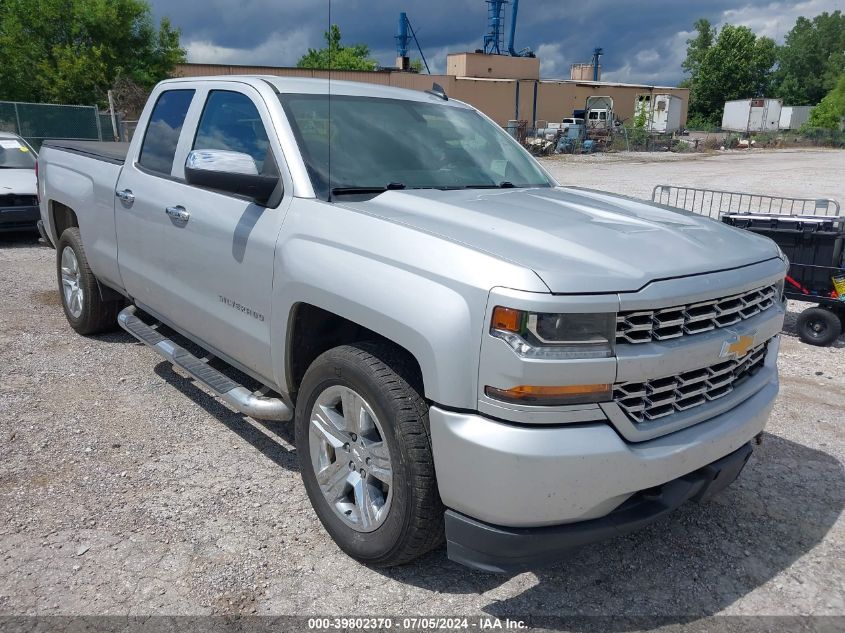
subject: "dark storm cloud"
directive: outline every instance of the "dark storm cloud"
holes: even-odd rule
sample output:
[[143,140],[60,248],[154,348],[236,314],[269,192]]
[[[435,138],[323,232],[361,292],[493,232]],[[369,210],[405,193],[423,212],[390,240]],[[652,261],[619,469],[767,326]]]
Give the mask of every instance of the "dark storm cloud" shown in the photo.
[[[383,65],[392,65],[395,56],[394,35],[399,11],[407,11],[433,72],[443,72],[446,52],[479,49],[486,26],[486,3],[482,0],[428,0],[424,2],[375,0],[207,0],[201,3],[151,0],[157,16],[168,15],[182,30],[190,61],[253,64],[293,65],[306,48],[322,46],[322,33],[332,21],[340,25],[345,43],[367,42],[373,54]],[[594,46],[604,48],[604,77],[611,80],[674,84],[683,77],[680,65],[694,20],[704,16],[716,24],[727,22],[751,26],[759,34],[781,39],[799,15],[811,16],[838,8],[842,0],[805,0],[799,3],[782,0],[646,0],[635,2],[616,0],[565,1],[561,0],[521,0],[516,40],[517,48],[532,47],[541,59],[543,76],[549,78],[567,77],[570,63],[589,61]]]

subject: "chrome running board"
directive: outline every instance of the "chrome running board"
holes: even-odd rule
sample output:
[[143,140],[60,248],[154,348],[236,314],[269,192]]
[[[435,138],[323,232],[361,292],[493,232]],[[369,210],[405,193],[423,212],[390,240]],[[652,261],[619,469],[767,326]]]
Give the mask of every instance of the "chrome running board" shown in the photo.
[[167,360],[187,373],[224,401],[240,412],[257,419],[280,421],[289,421],[292,417],[292,411],[281,399],[267,397],[258,392],[252,392],[215,369],[199,358],[161,334],[136,316],[136,306],[130,305],[121,311],[118,316],[118,322],[121,327],[137,339],[150,347]]

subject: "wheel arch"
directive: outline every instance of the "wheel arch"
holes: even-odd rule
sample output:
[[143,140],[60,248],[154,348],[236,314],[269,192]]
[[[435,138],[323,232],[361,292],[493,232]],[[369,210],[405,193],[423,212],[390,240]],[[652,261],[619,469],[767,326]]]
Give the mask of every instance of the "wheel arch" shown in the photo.
[[49,200],[48,203],[50,227],[53,233],[54,243],[57,243],[63,233],[66,229],[74,227],[79,228],[79,222],[76,212],[69,206],[55,200]]
[[292,306],[288,320],[288,329],[286,338],[285,371],[288,393],[294,402],[306,371],[313,361],[323,353],[338,346],[367,341],[379,342],[389,347],[405,361],[402,368],[393,368],[424,397],[426,386],[422,368],[418,359],[407,347],[383,335],[352,320],[308,302],[298,302]]

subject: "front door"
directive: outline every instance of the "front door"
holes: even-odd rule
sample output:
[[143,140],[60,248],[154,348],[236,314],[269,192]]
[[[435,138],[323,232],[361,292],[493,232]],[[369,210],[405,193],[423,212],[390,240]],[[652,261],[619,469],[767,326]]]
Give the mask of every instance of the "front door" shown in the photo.
[[224,149],[248,154],[255,160],[260,174],[279,174],[278,145],[268,137],[269,117],[259,94],[243,84],[220,82],[221,89],[198,88],[181,134],[170,177],[161,179],[153,185],[146,180],[154,177],[141,168],[131,169],[119,187],[137,188],[135,206],[144,198],[140,214],[150,217],[146,233],[155,236],[155,244],[149,244],[149,253],[156,261],[145,265],[151,270],[144,280],[143,294],[135,294],[124,277],[127,288],[139,302],[214,351],[270,383],[273,375],[270,354],[270,312],[275,244],[290,197],[278,195],[271,203],[276,208],[264,207],[243,197],[188,185],[184,179],[184,163],[188,152],[194,149]]

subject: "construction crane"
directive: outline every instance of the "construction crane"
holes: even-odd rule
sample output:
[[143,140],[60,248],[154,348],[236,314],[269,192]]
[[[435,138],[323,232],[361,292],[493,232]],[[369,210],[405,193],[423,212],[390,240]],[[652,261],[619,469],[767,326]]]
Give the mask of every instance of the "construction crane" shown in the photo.
[[397,50],[397,66],[402,70],[408,70],[410,67],[410,60],[408,55],[411,39],[413,39],[419,52],[427,73],[431,74],[428,65],[417,38],[406,12],[400,12],[397,30],[395,37]]
[[486,54],[508,55],[518,57],[535,57],[530,48],[525,48],[520,51],[516,51],[514,43],[517,19],[519,0],[512,0],[511,17],[509,26],[507,47],[504,46],[504,9],[510,0],[485,0],[488,7],[488,31],[483,40],[483,49]]

